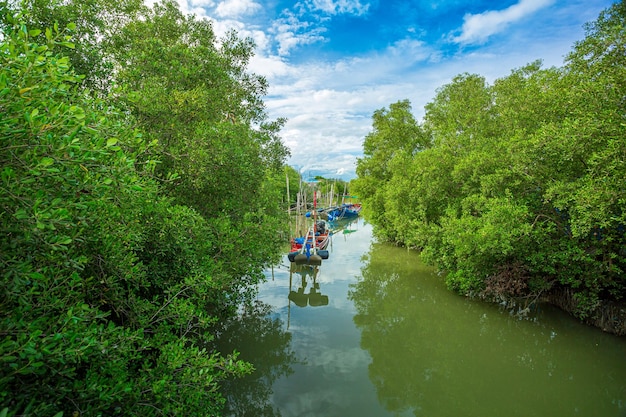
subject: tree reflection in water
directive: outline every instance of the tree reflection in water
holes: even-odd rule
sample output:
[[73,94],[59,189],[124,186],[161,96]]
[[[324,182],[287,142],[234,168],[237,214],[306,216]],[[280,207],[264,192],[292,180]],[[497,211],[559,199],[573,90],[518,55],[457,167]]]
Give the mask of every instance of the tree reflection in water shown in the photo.
[[250,362],[254,367],[253,373],[242,378],[225,381],[222,385],[222,393],[226,400],[223,416],[239,416],[278,417],[281,413],[271,404],[272,384],[279,378],[293,373],[292,366],[298,362],[291,346],[291,334],[285,331],[283,323],[280,319],[271,317],[272,309],[270,305],[257,301],[243,308],[239,315],[220,321],[216,330],[216,348],[223,353],[230,353],[236,350],[240,353],[240,359]]
[[363,263],[361,280],[351,286],[349,296],[358,311],[353,320],[361,332],[361,347],[369,353],[372,359],[368,369],[369,377],[376,388],[379,402],[394,415],[487,417],[568,416],[578,415],[615,417],[624,411],[626,402],[626,365],[621,359],[626,353],[626,345],[623,340],[581,324],[557,310],[544,306],[529,319],[522,320],[495,306],[457,296],[445,289],[441,279],[421,263],[417,254],[393,247],[375,243]]
[[415,266],[401,262],[401,258],[389,256],[384,245],[373,245],[369,253],[364,259],[362,270],[362,280],[352,285],[348,297],[354,302],[357,312],[353,321],[361,330],[361,347],[369,352],[373,361],[369,367],[369,378],[377,388],[379,402],[390,412],[401,413],[421,407],[413,393],[421,391],[420,382],[424,379],[422,375],[428,368],[425,363],[420,364],[420,357],[415,357],[413,363],[406,363],[406,356],[403,351],[407,348],[407,336],[413,333],[417,324],[409,306],[414,302],[415,292],[411,282],[405,278]]

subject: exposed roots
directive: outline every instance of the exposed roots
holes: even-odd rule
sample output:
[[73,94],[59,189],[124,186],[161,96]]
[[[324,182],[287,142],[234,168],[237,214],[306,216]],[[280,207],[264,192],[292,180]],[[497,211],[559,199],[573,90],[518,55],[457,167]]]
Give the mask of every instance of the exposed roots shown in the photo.
[[[588,317],[582,319],[585,323],[599,328],[606,332],[621,336],[626,335],[626,303],[622,302],[608,301],[600,301],[597,306]],[[561,287],[553,289],[545,298],[545,301],[556,306],[569,313],[576,316],[579,309],[577,301],[575,298],[575,292],[570,288]]]
[[582,320],[586,324],[597,327],[609,333],[617,335],[626,335],[626,303],[606,300],[600,301],[591,312],[581,317],[579,304],[575,296],[575,291],[571,288],[551,285],[542,290],[531,290],[529,283],[531,278],[527,268],[520,261],[499,266],[495,274],[485,280],[485,289],[478,295],[482,299],[499,304],[513,311],[517,310],[516,314],[522,317],[527,315],[534,305],[538,302],[547,302]]
[[527,268],[520,262],[513,263],[500,266],[495,274],[485,280],[486,286],[481,295],[482,298],[516,298],[528,296],[529,288],[528,283],[530,279]]

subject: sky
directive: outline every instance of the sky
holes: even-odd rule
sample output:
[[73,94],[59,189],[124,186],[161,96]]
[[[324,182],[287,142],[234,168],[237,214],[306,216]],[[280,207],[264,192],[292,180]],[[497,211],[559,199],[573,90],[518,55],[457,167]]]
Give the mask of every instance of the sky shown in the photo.
[[266,77],[270,87],[264,99],[269,119],[286,118],[287,122],[280,134],[291,153],[288,163],[300,172],[305,179],[318,175],[346,180],[354,179],[357,158],[363,157],[362,146],[366,135],[372,131],[372,114],[401,100],[409,99],[416,120],[422,121],[425,105],[434,99],[437,89],[451,82],[455,76],[464,73],[481,75],[490,83],[535,60],[541,60],[544,67],[562,66],[566,55],[585,34],[583,24],[596,20],[600,12],[614,4],[608,0],[337,0],[177,0],[183,12],[212,20],[218,36],[233,28],[243,37],[251,37],[256,45],[255,55],[250,62],[249,71]]

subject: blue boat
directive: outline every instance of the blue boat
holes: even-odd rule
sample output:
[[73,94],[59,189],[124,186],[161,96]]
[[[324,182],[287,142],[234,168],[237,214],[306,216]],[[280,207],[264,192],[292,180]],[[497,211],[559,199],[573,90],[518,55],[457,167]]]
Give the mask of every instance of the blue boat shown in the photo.
[[345,219],[350,219],[358,217],[361,209],[361,204],[346,203],[338,207],[326,209],[326,213],[328,217],[328,221],[335,221]]

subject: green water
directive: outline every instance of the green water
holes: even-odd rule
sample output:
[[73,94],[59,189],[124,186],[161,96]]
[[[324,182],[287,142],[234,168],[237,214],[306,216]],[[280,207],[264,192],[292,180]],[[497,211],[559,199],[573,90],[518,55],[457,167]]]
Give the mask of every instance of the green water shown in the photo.
[[[523,320],[498,306],[469,300],[450,293],[435,272],[421,263],[418,255],[399,248],[373,243],[370,226],[360,221],[349,226],[350,233],[337,233],[333,238],[330,258],[324,261],[313,281],[314,271],[291,271],[286,258],[283,265],[267,272],[268,282],[259,287],[258,307],[225,329],[223,336],[232,343],[225,348],[238,347],[244,358],[254,363],[257,370],[250,378],[233,382],[227,389],[228,407],[232,415],[243,416],[450,416],[502,417],[507,416],[557,416],[626,417],[626,338],[619,338],[580,324],[557,309],[542,305]],[[290,291],[308,294],[314,287],[314,297],[303,301],[289,298]]]

